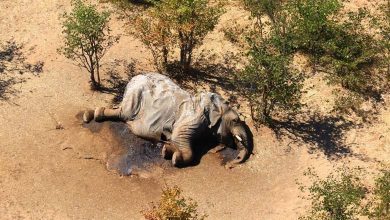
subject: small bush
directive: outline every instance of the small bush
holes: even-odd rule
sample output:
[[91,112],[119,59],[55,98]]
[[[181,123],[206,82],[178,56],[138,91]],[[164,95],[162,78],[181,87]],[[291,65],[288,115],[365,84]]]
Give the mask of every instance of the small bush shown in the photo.
[[318,220],[321,219],[338,220],[357,219],[357,216],[362,213],[361,202],[365,195],[366,191],[359,178],[360,170],[352,170],[344,167],[333,172],[324,179],[322,179],[310,168],[304,175],[309,177],[312,181],[311,186],[305,187],[301,185],[300,188],[303,192],[308,192],[308,198],[311,202],[311,208],[308,214],[299,218],[303,220],[308,219]]
[[[266,0],[258,1],[246,0],[245,4],[258,24],[253,31],[247,38],[250,48],[248,53],[249,59],[249,63],[244,70],[237,74],[236,84],[240,91],[248,100],[251,108],[252,118],[257,124],[266,122],[277,109],[277,112],[286,111],[292,111],[300,107],[300,101],[303,79],[303,75],[292,68],[292,58],[293,54],[291,50],[290,39],[290,25],[286,20],[288,15],[285,12],[285,3],[282,1],[272,1]],[[262,16],[266,16],[270,22],[262,22]],[[270,31],[263,31],[268,28]]]
[[75,61],[80,66],[86,69],[90,74],[90,79],[92,84],[95,88],[100,86],[100,61],[107,51],[118,39],[118,37],[112,36],[108,24],[110,14],[106,11],[100,13],[97,11],[96,6],[84,4],[82,0],[73,0],[72,2],[73,8],[72,13],[64,13],[63,32],[65,39],[64,46],[59,49],[59,52],[63,54],[67,58]]
[[370,204],[369,212],[368,214],[370,218],[370,219],[383,220],[389,220],[390,218],[390,170],[383,170],[380,175],[376,179],[375,183],[375,187],[373,191],[373,196],[374,194],[373,200]]
[[314,65],[318,64],[320,57],[325,55],[326,51],[324,47],[329,41],[333,40],[334,34],[332,30],[336,23],[336,17],[342,7],[342,2],[339,0],[331,0],[315,1],[309,0],[297,1],[295,0],[290,2],[288,9],[292,15],[291,22],[294,23],[293,31],[295,48],[304,52],[309,55]]
[[255,46],[254,44],[249,52],[250,62],[243,71],[238,74],[238,79],[236,82],[241,92],[249,101],[253,120],[258,123],[262,123],[271,119],[272,113],[276,110],[280,111],[284,110],[293,111],[300,107],[300,100],[303,78],[301,74],[289,68],[291,61],[291,56],[272,50],[272,48],[266,48],[265,44]]
[[198,213],[197,209],[198,207],[197,203],[190,198],[184,198],[182,195],[182,190],[178,186],[170,187],[167,186],[163,189],[161,199],[157,205],[153,203],[151,209],[141,211],[142,215],[148,220],[169,220],[173,219],[182,220],[201,220],[206,218],[206,215],[202,215]]
[[361,107],[364,101],[359,95],[352,92],[342,92],[339,90],[337,90],[333,93],[335,93],[337,97],[335,101],[335,106],[334,104],[333,110],[338,113],[345,115],[351,114],[353,112],[357,114],[359,116],[365,118],[363,117],[367,117],[361,109]]
[[135,17],[132,23],[134,30],[132,34],[141,40],[147,48],[151,51],[153,58],[154,64],[159,71],[162,72],[168,63],[168,59],[169,53],[176,41],[176,40],[172,35],[171,29],[170,22],[166,14],[160,12],[161,8],[161,4],[156,8],[152,8],[146,11],[144,15],[137,17]]

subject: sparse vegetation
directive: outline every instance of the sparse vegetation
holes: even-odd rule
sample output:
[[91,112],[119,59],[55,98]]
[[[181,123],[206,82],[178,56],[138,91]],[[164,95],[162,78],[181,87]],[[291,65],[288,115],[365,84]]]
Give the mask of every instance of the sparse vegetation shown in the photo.
[[185,220],[202,220],[206,218],[206,215],[198,213],[198,207],[197,203],[190,198],[184,198],[182,195],[182,190],[177,186],[171,187],[167,186],[163,189],[160,201],[157,205],[153,203],[151,209],[141,211],[142,215],[148,220],[168,220],[172,219]]
[[[249,219],[266,212],[269,205],[254,207],[260,201],[279,194],[286,200],[296,197],[295,190],[284,190],[289,181],[277,186],[280,179],[290,180],[303,165],[319,166],[318,172],[325,172],[330,166],[344,162],[348,165],[358,164],[376,171],[378,162],[388,160],[389,127],[390,56],[390,0],[369,2],[340,0],[239,0],[250,13],[250,19],[234,1],[218,0],[98,0],[113,3],[121,13],[112,23],[118,32],[124,31],[122,25],[129,29],[132,36],[125,36],[120,48],[111,54],[102,74],[102,60],[119,38],[113,35],[109,27],[111,12],[102,10],[108,5],[92,5],[83,0],[72,0],[72,11],[63,14],[63,46],[57,51],[82,68],[94,88],[105,94],[98,94],[86,91],[74,78],[70,81],[61,73],[68,72],[69,65],[54,55],[51,47],[58,47],[56,16],[69,6],[68,1],[46,1],[43,5],[29,2],[5,1],[0,3],[2,10],[11,13],[3,15],[1,40],[13,40],[0,42],[0,72],[1,138],[4,146],[0,155],[5,179],[0,181],[5,206],[0,208],[3,218],[29,218],[32,210],[42,210],[36,218],[67,216],[69,209],[59,213],[52,204],[34,202],[40,198],[47,198],[44,202],[54,201],[55,196],[61,196],[80,186],[90,187],[75,198],[87,198],[98,187],[108,186],[101,191],[114,193],[106,197],[93,194],[90,198],[100,198],[106,202],[92,205],[119,211],[118,218],[135,214],[133,210],[113,201],[125,192],[111,180],[98,182],[95,187],[85,178],[86,170],[95,164],[78,163],[75,157],[100,161],[113,160],[108,153],[98,152],[111,142],[110,151],[116,152],[129,147],[126,134],[129,130],[126,124],[120,122],[90,125],[75,123],[75,115],[80,107],[104,104],[112,97],[114,106],[120,103],[129,80],[138,73],[154,69],[150,64],[142,60],[147,54],[139,56],[145,49],[151,52],[154,65],[163,73],[172,70],[191,74],[171,78],[184,80],[180,86],[192,93],[206,90],[219,93],[238,108],[255,138],[248,171],[245,164],[231,175],[217,167],[214,185],[227,186],[227,181],[233,181],[226,191],[243,190],[232,194],[234,198],[231,203],[215,204],[220,212],[212,214],[232,217],[256,209],[245,217]],[[342,167],[323,177],[310,169],[304,174],[310,181],[309,186],[299,185],[311,207],[300,219],[325,219],[330,220],[361,219],[390,220],[390,171],[387,167],[374,176],[364,170]],[[162,191],[161,199],[140,213],[149,220],[176,219],[205,219],[196,201],[183,196],[181,188],[166,186]],[[181,174],[170,180],[190,176],[209,181],[208,167],[201,166],[177,171]],[[161,169],[127,179],[132,187],[134,178],[156,178],[166,174],[175,175],[175,170],[160,162]],[[145,191],[156,184],[145,184],[125,194],[126,198],[141,198]],[[211,198],[207,189],[198,191],[197,198],[207,198],[207,203],[212,203],[226,196],[214,189],[216,196]],[[74,217],[91,217],[106,213],[81,206],[83,213],[75,213]],[[206,162],[218,166],[217,161],[200,158],[207,149],[194,152],[194,164]],[[48,75],[27,82],[31,73],[37,75],[44,70],[44,61],[35,62],[42,57],[46,60]],[[279,201],[274,208],[287,208],[281,213],[285,216],[296,214],[297,207],[275,207],[283,204]],[[250,196],[268,189],[275,183],[274,192],[262,194],[264,198]],[[26,180],[36,180],[37,175],[41,175],[33,193]],[[218,49],[222,36],[237,46],[229,48],[230,43]],[[70,176],[71,171],[75,174],[67,187],[57,187]],[[238,185],[238,175],[248,179],[245,189]],[[68,207],[70,196],[58,201],[58,207]],[[248,101],[252,120],[246,118],[247,106],[241,104],[243,99]],[[235,16],[225,18],[218,24],[225,8]],[[183,183],[190,187],[201,182],[188,178]],[[232,206],[247,201],[240,214]],[[211,32],[207,47],[200,53],[199,48]],[[266,123],[269,127],[256,131],[252,128]],[[297,162],[297,156],[301,159],[300,164],[290,169],[290,162]],[[61,114],[61,122],[52,116],[51,111]],[[60,149],[74,151],[57,157]],[[360,121],[373,123],[369,126],[356,126]],[[50,125],[44,120],[50,116],[56,124]],[[33,196],[20,205],[16,200]],[[122,164],[132,158],[125,156],[119,160]],[[217,25],[223,26],[218,33],[212,33]],[[249,184],[260,180],[263,187]],[[97,173],[92,180],[98,181],[102,173]],[[276,166],[265,166],[270,162],[281,163]],[[9,100],[21,93],[20,100]],[[150,151],[140,151],[148,158]],[[45,165],[55,165],[38,172]],[[28,53],[35,50],[39,51],[35,56]],[[308,80],[314,75],[320,81]],[[160,144],[154,155],[160,155]],[[65,128],[66,132],[50,132]],[[330,88],[323,84],[323,75]],[[89,134],[81,131],[85,128],[90,129]],[[297,148],[307,146],[308,152]],[[257,172],[268,167],[269,172]],[[360,5],[374,5],[367,9]],[[233,150],[224,152],[233,156]],[[376,115],[380,122],[372,120]],[[261,182],[264,176],[270,179]],[[305,110],[296,115],[300,108]],[[44,17],[36,12],[46,13]],[[37,40],[35,36],[45,36]],[[378,115],[371,114],[377,110]]]
[[288,67],[291,62],[291,56],[278,52],[273,47],[269,47],[268,48],[264,40],[264,44],[257,45],[253,45],[249,53],[250,57],[250,64],[246,66],[245,70],[239,73],[237,83],[239,88],[241,88],[241,92],[249,101],[252,115],[252,119],[256,122],[260,123],[268,121],[271,117],[275,110],[295,110],[300,107],[299,99],[300,99],[302,83],[303,78],[301,74]]
[[[382,34],[382,41],[378,41],[373,34],[367,31],[367,24],[371,16],[366,8],[361,8],[356,12],[343,12],[344,1],[336,0],[314,1],[310,0],[276,1],[263,0],[259,1],[243,0],[245,7],[250,11],[255,24],[251,35],[247,36],[250,47],[249,58],[252,62],[255,48],[266,48],[272,57],[283,56],[285,61],[279,65],[290,72],[294,72],[291,63],[291,57],[298,52],[308,57],[313,67],[314,72],[324,72],[329,83],[340,86],[345,91],[333,93],[343,95],[337,98],[335,109],[339,113],[348,114],[352,112],[361,117],[365,115],[358,105],[351,105],[353,99],[355,104],[370,100],[375,103],[381,100],[380,96],[389,81],[384,81],[385,76],[380,69],[380,64],[384,62],[388,64],[388,39],[386,45],[388,21],[386,4],[382,8],[384,16],[376,20]],[[263,97],[263,90],[259,90],[254,84],[256,80],[252,77],[248,82],[248,87],[242,87],[245,94],[252,90],[252,96],[246,95],[251,106],[266,106],[265,101],[254,100],[254,97]],[[284,96],[278,97],[283,99],[282,103],[291,103],[286,100],[295,100],[299,95],[299,81],[289,80],[288,86],[296,85],[294,91],[297,97],[290,92]],[[250,68],[259,74],[267,69],[265,62],[256,68]],[[284,110],[295,109],[297,102],[293,105],[285,105]],[[247,80],[244,73],[237,78]],[[288,79],[295,74],[284,74]],[[281,86],[279,91],[285,91],[285,87]],[[266,115],[265,112],[251,115]],[[256,112],[258,108],[252,108]],[[257,120],[260,122],[265,120]]]
[[353,111],[359,116],[363,116],[362,112],[358,105],[349,105],[351,100],[373,99],[374,101],[378,101],[378,95],[381,91],[381,86],[380,81],[383,77],[375,71],[379,63],[379,50],[378,43],[374,37],[369,33],[364,25],[365,21],[369,20],[370,16],[368,12],[365,8],[361,8],[356,12],[341,13],[343,7],[343,1],[337,0],[315,1],[306,0],[304,1],[292,1],[290,9],[293,19],[294,26],[293,31],[294,47],[308,56],[313,64],[314,70],[327,73],[328,82],[332,84],[339,85],[347,91],[334,94],[342,94],[342,97],[338,97],[337,105],[335,109],[342,113]]
[[311,168],[303,174],[312,180],[312,185],[308,187],[300,186],[301,191],[309,193],[307,199],[311,200],[311,209],[307,215],[300,217],[303,220],[311,220],[309,219],[318,220],[322,219],[325,220],[338,220],[357,219],[357,217],[362,211],[361,207],[362,201],[365,195],[365,189],[359,177],[359,171],[344,167],[338,169],[330,174],[324,179],[320,178]]
[[119,38],[110,34],[111,31],[108,25],[110,15],[109,11],[99,12],[95,5],[88,5],[81,0],[72,0],[73,9],[71,13],[65,13],[63,16],[65,20],[63,21],[64,46],[59,49],[59,52],[63,54],[67,58],[75,61],[80,66],[86,69],[90,74],[90,79],[93,87],[96,88],[100,87],[101,80],[100,79],[100,72],[101,60],[108,50]]
[[390,219],[390,171],[387,167],[380,171],[375,180],[375,184],[370,191],[363,183],[361,179],[364,170],[360,168],[354,169],[343,167],[337,169],[325,178],[321,178],[310,168],[303,174],[311,180],[311,184],[308,188],[299,183],[301,191],[309,195],[305,198],[311,200],[311,208],[307,214],[299,218],[302,219],[326,219],[337,220],[358,219],[366,215],[369,219],[382,220]]

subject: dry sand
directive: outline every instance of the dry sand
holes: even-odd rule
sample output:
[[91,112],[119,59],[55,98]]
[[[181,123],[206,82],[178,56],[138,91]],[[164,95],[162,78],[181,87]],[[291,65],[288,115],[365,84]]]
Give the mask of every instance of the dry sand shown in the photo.
[[[175,184],[182,188],[185,194],[199,202],[200,210],[207,213],[210,219],[296,219],[307,208],[308,202],[299,198],[300,192],[294,180],[302,178],[303,171],[312,166],[322,175],[343,163],[353,166],[361,166],[375,170],[379,162],[390,162],[390,110],[385,106],[380,112],[377,120],[371,125],[345,130],[340,123],[330,125],[327,121],[320,121],[306,127],[315,129],[306,141],[295,140],[287,136],[278,139],[271,129],[264,127],[256,130],[252,127],[255,138],[255,153],[248,162],[232,170],[226,170],[221,164],[221,158],[216,154],[206,154],[197,166],[180,169],[170,167],[163,162],[137,176],[123,177],[106,169],[106,161],[110,151],[124,144],[129,137],[124,126],[108,122],[95,125],[93,129],[83,126],[78,115],[82,109],[111,105],[112,95],[93,92],[89,89],[87,73],[56,52],[61,43],[61,33],[60,14],[70,9],[70,1],[58,0],[27,1],[1,0],[0,5],[0,43],[13,38],[16,42],[24,44],[23,52],[27,54],[27,62],[44,61],[44,68],[38,77],[29,75],[25,83],[13,85],[19,92],[6,101],[0,101],[0,219],[143,219],[139,212],[151,202],[158,200],[164,184]],[[153,70],[149,53],[139,41],[129,36],[122,36],[120,42],[112,48],[104,59],[107,64],[117,59],[137,60],[137,69],[143,71]],[[329,95],[325,82],[317,79],[307,81],[307,103],[326,113]],[[221,54],[225,52],[223,40],[217,32],[207,38],[206,46]],[[330,159],[334,151],[327,152],[326,147],[338,147],[338,139],[353,152],[342,159]],[[123,23],[114,19],[111,24],[115,33],[125,33]],[[229,19],[225,18],[220,25],[229,24]],[[55,129],[59,122],[64,129]],[[336,136],[345,133],[342,137]]]

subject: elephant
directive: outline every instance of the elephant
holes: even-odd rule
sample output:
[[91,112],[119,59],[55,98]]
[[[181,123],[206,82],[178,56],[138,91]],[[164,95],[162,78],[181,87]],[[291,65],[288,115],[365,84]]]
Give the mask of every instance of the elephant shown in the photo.
[[122,121],[126,123],[133,134],[145,139],[164,143],[162,150],[162,156],[166,159],[171,158],[173,166],[180,167],[187,166],[193,163],[195,143],[203,140],[204,137],[209,134],[217,139],[219,144],[214,150],[218,151],[230,145],[238,149],[238,155],[228,163],[231,168],[245,161],[250,157],[253,147],[253,137],[248,127],[240,118],[238,114],[219,94],[208,92],[202,92],[192,95],[188,92],[182,89],[167,76],[156,73],[145,73],[133,77],[127,85],[124,94],[123,99],[118,108],[111,108],[99,107],[94,110],[88,109],[84,112],[83,117],[84,123],[88,123],[93,120],[100,122],[108,120],[115,121]]

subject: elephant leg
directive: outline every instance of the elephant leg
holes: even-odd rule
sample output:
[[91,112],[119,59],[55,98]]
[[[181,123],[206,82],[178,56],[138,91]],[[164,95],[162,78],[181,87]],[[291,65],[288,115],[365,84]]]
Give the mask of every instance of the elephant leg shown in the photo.
[[193,160],[193,152],[191,142],[193,129],[185,129],[189,127],[185,126],[182,126],[181,129],[174,130],[172,134],[172,137],[170,145],[172,146],[171,150],[173,150],[172,161],[173,166],[180,167],[186,166],[191,164]]
[[87,110],[84,112],[83,119],[84,122],[87,123],[91,121],[93,119],[98,122],[106,121],[108,120],[113,121],[117,121],[117,120],[121,121],[123,120],[121,117],[121,108],[114,109],[110,109],[102,107],[99,107],[94,110]]
[[193,163],[194,157],[194,148],[196,144],[197,140],[202,140],[203,137],[207,128],[206,122],[207,121],[203,113],[196,114],[189,117],[187,116],[183,117],[183,120],[176,122],[172,131],[172,134],[170,138],[171,143],[175,149],[174,153],[172,157],[172,165],[179,167],[190,165]]

